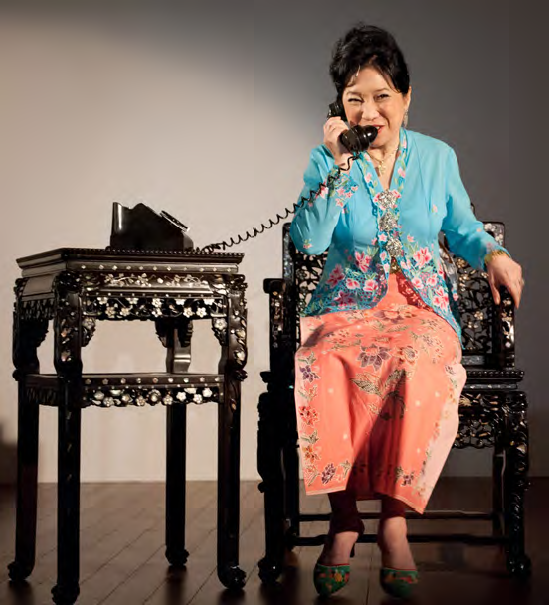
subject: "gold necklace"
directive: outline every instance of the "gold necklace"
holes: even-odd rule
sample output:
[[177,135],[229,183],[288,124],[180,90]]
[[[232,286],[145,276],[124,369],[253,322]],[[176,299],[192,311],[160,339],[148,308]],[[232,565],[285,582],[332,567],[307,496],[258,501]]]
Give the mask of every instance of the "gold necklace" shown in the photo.
[[385,165],[386,160],[394,155],[398,151],[400,144],[391,152],[390,152],[381,160],[372,156],[370,152],[367,152],[369,157],[379,163],[376,169],[381,177],[384,174],[387,168]]

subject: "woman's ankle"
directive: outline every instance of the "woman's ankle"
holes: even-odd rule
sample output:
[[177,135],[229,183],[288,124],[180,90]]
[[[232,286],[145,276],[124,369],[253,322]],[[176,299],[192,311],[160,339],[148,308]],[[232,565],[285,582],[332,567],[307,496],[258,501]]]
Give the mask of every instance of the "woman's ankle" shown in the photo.
[[407,540],[407,535],[408,531],[406,519],[400,516],[398,517],[393,517],[381,518],[378,527],[378,545],[380,541],[391,543]]
[[328,534],[323,550],[318,560],[319,563],[326,565],[341,565],[348,564],[350,560],[352,550],[361,532],[349,531],[344,531],[333,534]]
[[397,569],[416,569],[415,563],[407,537],[407,526],[405,517],[397,516],[399,517],[389,517],[381,520],[378,530],[377,543],[381,553],[382,562],[382,566]]

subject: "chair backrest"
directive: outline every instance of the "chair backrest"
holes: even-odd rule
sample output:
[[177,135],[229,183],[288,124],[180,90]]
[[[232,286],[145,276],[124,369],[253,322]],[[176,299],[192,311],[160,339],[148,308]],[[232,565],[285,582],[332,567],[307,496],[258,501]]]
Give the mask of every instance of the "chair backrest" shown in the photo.
[[[494,365],[494,341],[495,305],[485,273],[474,269],[464,260],[452,255],[458,271],[459,310],[462,332],[463,366],[490,367]],[[286,298],[292,308],[288,309],[286,314],[292,334],[295,329],[295,343],[300,343],[299,326],[299,314],[305,307],[320,278],[326,258],[327,252],[320,255],[306,255],[297,251],[289,235],[290,223],[285,223],[283,230],[283,279],[290,294]],[[484,225],[485,230],[493,235],[499,245],[504,245],[504,224],[491,222]]]

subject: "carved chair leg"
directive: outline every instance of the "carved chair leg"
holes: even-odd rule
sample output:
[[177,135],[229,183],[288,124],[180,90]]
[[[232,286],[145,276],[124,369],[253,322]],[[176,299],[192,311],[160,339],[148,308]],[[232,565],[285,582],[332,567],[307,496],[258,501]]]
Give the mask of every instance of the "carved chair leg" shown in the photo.
[[186,564],[189,554],[185,547],[186,488],[186,433],[187,413],[186,404],[182,403],[167,407],[166,492],[166,557],[171,565],[181,567]]
[[284,478],[282,470],[282,439],[279,410],[274,394],[268,392],[260,395],[258,406],[259,413],[257,455],[257,468],[262,480],[259,489],[264,493],[265,549],[265,556],[258,563],[260,580],[267,583],[274,582],[281,573],[283,564],[285,545],[284,535],[286,530],[284,502]]
[[499,439],[494,448],[492,459],[492,510],[493,516],[492,527],[494,536],[501,536],[503,532],[504,502],[503,492],[505,449]]
[[526,414],[527,406],[526,398],[524,392],[518,392],[510,396],[509,413],[509,425],[508,444],[506,452],[506,467],[504,477],[505,523],[506,535],[508,539],[507,556],[507,565],[511,574],[524,577],[529,575],[531,570],[530,560],[525,552],[524,517],[524,498],[528,483],[527,475],[529,462],[528,457],[528,427]]
[[58,568],[57,584],[52,590],[54,602],[58,605],[72,605],[76,600],[79,594],[79,545],[80,523],[80,466],[81,444],[81,410],[78,406],[81,399],[77,383],[65,382],[58,412],[59,421],[58,450]]
[[27,400],[25,379],[21,378],[19,382],[17,463],[17,497],[16,520],[16,545],[15,560],[9,566],[9,575],[12,581],[20,582],[26,579],[31,573],[35,565],[36,545],[37,501],[37,490],[39,427],[39,402]]
[[288,389],[285,394],[283,401],[284,429],[283,461],[285,481],[285,502],[286,514],[290,523],[288,533],[290,540],[289,546],[293,546],[291,543],[291,536],[300,536],[300,523],[299,519],[300,509],[300,488],[299,467],[298,438],[294,396],[293,391]]

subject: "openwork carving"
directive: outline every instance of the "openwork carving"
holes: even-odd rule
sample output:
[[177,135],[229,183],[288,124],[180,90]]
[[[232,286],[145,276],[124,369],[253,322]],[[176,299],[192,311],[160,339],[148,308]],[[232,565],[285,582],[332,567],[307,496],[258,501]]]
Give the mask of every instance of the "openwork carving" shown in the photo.
[[[111,385],[97,385],[85,387],[80,407],[94,406],[99,407],[118,407],[154,405],[162,404],[166,406],[192,403],[199,405],[207,403],[220,403],[223,399],[219,385],[209,385],[205,386],[180,384],[174,385],[161,384],[157,385],[136,385],[115,384]],[[26,388],[26,398],[29,403],[57,407],[61,401],[58,388],[51,384],[32,384]]]
[[220,298],[203,298],[199,299],[182,297],[178,298],[172,296],[156,297],[127,297],[119,296],[112,296],[86,297],[83,302],[85,314],[103,320],[144,320],[157,317],[199,319],[215,316],[224,313],[224,301]]
[[272,279],[264,281],[264,289],[265,293],[269,294],[269,308],[270,346],[271,350],[277,350],[279,347],[279,342],[284,335],[285,289],[285,282],[280,279]]
[[19,307],[19,313],[22,320],[32,319],[33,320],[43,320],[48,321],[53,319],[55,302],[53,298],[42,298],[44,299],[28,300],[21,300]]
[[327,253],[320,255],[305,255],[301,254],[296,251],[295,266],[295,280],[298,294],[297,305],[297,309],[298,313],[302,312],[308,303],[313,292],[322,274],[323,268],[327,257]]
[[459,428],[454,447],[460,449],[467,447],[472,447],[479,449],[495,446],[498,436],[505,431],[507,411],[505,406],[506,398],[505,393],[485,392],[475,392],[463,391],[460,398],[459,419]]
[[95,331],[96,325],[96,321],[94,317],[87,316],[82,318],[82,348],[88,345]]
[[212,329],[216,338],[222,347],[227,345],[227,320],[223,317],[219,318],[212,318]]
[[107,287],[125,288],[132,289],[136,287],[141,288],[164,288],[175,289],[179,288],[186,289],[201,288],[208,287],[208,281],[191,275],[181,276],[180,275],[160,274],[159,275],[146,273],[137,274],[131,273],[130,274],[120,273],[117,275],[110,273],[103,275],[103,285]]
[[528,485],[527,475],[529,466],[528,445],[527,403],[525,394],[520,391],[508,397],[509,411],[509,438],[505,487],[506,509],[506,520],[509,542],[507,550],[508,560],[508,567],[513,574],[520,575],[528,575],[531,567],[530,561],[524,551],[524,495]]
[[239,380],[243,380],[247,374],[243,370],[247,361],[247,309],[246,305],[245,292],[247,285],[244,280],[244,275],[234,276],[228,287],[228,295],[230,299],[230,311],[228,321],[228,345],[230,353],[229,358],[235,377]]
[[81,351],[82,341],[80,295],[82,281],[79,275],[74,272],[64,271],[57,275],[54,282],[55,304],[55,364],[58,371],[63,372],[70,370],[81,371]]
[[493,335],[494,341],[494,352],[498,366],[506,368],[513,368],[515,364],[515,342],[514,329],[515,311],[513,302],[509,293],[505,288],[500,291],[501,297],[501,303],[498,308],[494,307],[493,321],[494,329]]
[[191,403],[200,405],[213,402],[220,403],[220,388],[207,386],[203,387],[196,386],[168,388],[164,385],[153,388],[147,387],[134,387],[126,388],[122,385],[115,386],[95,388],[94,389],[86,388],[83,405],[87,406],[91,405],[101,407],[118,407],[154,405],[161,404],[167,406]]

